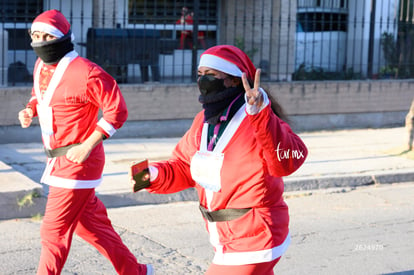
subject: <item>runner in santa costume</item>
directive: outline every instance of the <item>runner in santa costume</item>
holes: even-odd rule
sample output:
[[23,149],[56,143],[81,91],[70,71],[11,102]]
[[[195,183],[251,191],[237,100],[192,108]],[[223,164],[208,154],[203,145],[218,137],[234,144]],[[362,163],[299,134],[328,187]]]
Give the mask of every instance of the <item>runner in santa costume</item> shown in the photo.
[[[39,15],[33,22],[31,29],[32,46],[38,57],[34,70],[34,85],[31,98],[26,108],[18,114],[23,128],[30,126],[33,117],[38,115],[41,128],[43,141],[47,157],[47,166],[40,182],[49,185],[48,199],[41,229],[42,249],[37,274],[60,274],[68,255],[74,232],[97,248],[99,252],[109,259],[119,274],[151,274],[152,267],[138,263],[134,255],[130,252],[112,226],[103,203],[95,196],[95,188],[101,183],[105,158],[102,140],[113,135],[125,122],[128,114],[126,104],[117,84],[113,78],[97,65],[86,59],[79,56],[72,43],[73,38],[69,23],[62,13],[56,10],[49,10]],[[102,110],[103,117],[98,121],[98,109]]]
[[198,192],[201,212],[205,220],[211,243],[215,251],[214,259],[206,274],[213,275],[273,274],[273,268],[290,243],[288,208],[282,197],[284,186],[282,178],[296,171],[303,163],[307,155],[306,145],[291,129],[288,124],[278,117],[272,109],[278,104],[270,100],[266,92],[260,86],[260,71],[256,69],[246,54],[235,46],[223,45],[210,48],[201,55],[198,71],[198,83],[201,94],[199,98],[204,110],[196,116],[191,127],[179,142],[173,152],[173,157],[167,161],[151,163],[149,169],[150,186],[146,190],[156,193],[171,193],[194,187]]

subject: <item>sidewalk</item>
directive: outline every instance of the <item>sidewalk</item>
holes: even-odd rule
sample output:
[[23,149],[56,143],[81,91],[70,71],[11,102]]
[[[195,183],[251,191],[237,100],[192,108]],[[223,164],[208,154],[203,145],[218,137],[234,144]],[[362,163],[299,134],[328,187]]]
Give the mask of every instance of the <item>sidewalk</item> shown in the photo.
[[[304,165],[296,172],[285,179],[285,192],[311,192],[306,190],[333,188],[345,188],[383,183],[393,183],[414,181],[414,152],[404,152],[405,131],[404,127],[384,129],[364,129],[314,132],[299,134],[309,148],[309,156]],[[96,190],[97,194],[109,208],[134,205],[157,204],[178,201],[197,201],[195,190],[186,190],[179,193],[168,195],[151,195],[144,191],[134,194],[129,183],[127,173],[129,165],[132,161],[148,158],[151,162],[168,158],[179,138],[151,139],[108,139],[104,144],[107,158],[104,173],[103,183]],[[0,219],[28,217],[41,212],[46,198],[27,198],[27,204],[33,199],[33,204],[28,207],[21,207],[17,205],[16,200],[22,203],[22,198],[27,194],[32,194],[34,190],[40,193],[42,187],[38,184],[44,168],[45,158],[41,143],[28,143],[24,144],[0,144],[0,172],[2,176],[2,188],[0,194]]]

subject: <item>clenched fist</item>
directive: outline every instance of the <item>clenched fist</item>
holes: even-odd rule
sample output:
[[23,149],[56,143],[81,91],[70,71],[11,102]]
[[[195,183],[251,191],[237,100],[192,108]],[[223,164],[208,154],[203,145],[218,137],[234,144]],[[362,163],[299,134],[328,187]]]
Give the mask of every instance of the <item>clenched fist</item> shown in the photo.
[[33,110],[30,108],[26,108],[22,110],[21,110],[18,115],[19,120],[22,128],[26,128],[30,126],[32,122],[33,114]]

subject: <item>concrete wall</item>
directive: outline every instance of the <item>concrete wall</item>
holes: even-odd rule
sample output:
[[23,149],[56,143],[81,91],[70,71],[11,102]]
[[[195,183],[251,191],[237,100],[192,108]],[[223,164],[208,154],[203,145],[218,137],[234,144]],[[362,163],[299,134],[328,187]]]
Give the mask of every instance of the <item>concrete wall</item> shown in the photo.
[[242,2],[235,0],[229,0],[227,1],[220,1],[220,8],[218,30],[218,44],[230,44],[238,46],[248,53],[254,64],[261,64],[262,70],[266,70],[267,78],[273,80],[290,81],[294,68],[296,21],[296,14],[297,10],[296,1],[283,0],[261,1],[246,0]]
[[[263,87],[272,93],[282,105],[289,116],[292,127],[297,131],[308,131],[326,129],[359,128],[364,127],[376,128],[403,125],[405,116],[414,97],[414,81],[391,81],[315,82],[295,82],[263,83]],[[118,138],[129,137],[163,137],[180,136],[188,129],[195,114],[201,110],[201,106],[198,102],[198,93],[196,84],[179,85],[151,84],[143,85],[120,85],[129,109],[129,117],[127,123],[113,136]],[[16,115],[23,107],[30,97],[31,87],[12,87],[10,88],[0,88],[0,143],[37,141],[41,139],[36,119],[33,127],[26,129],[21,129]]]

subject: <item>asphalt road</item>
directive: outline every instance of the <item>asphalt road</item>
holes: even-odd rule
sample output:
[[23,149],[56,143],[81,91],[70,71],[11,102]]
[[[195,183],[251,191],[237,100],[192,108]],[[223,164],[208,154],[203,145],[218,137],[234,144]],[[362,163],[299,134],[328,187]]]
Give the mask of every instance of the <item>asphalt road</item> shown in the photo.
[[[333,189],[298,193],[286,193],[286,200],[290,208],[292,244],[275,269],[275,274],[388,274],[402,275],[414,274],[414,182],[405,183],[372,185],[366,187]],[[142,263],[153,263],[157,274],[202,274],[207,269],[213,254],[203,222],[197,209],[197,202],[191,201],[166,204],[133,206],[107,209],[114,226],[126,244]],[[0,274],[34,274],[40,252],[40,240],[39,235],[40,221],[33,219],[12,219],[0,221]],[[111,264],[92,247],[75,236],[70,255],[62,274],[115,274]]]

